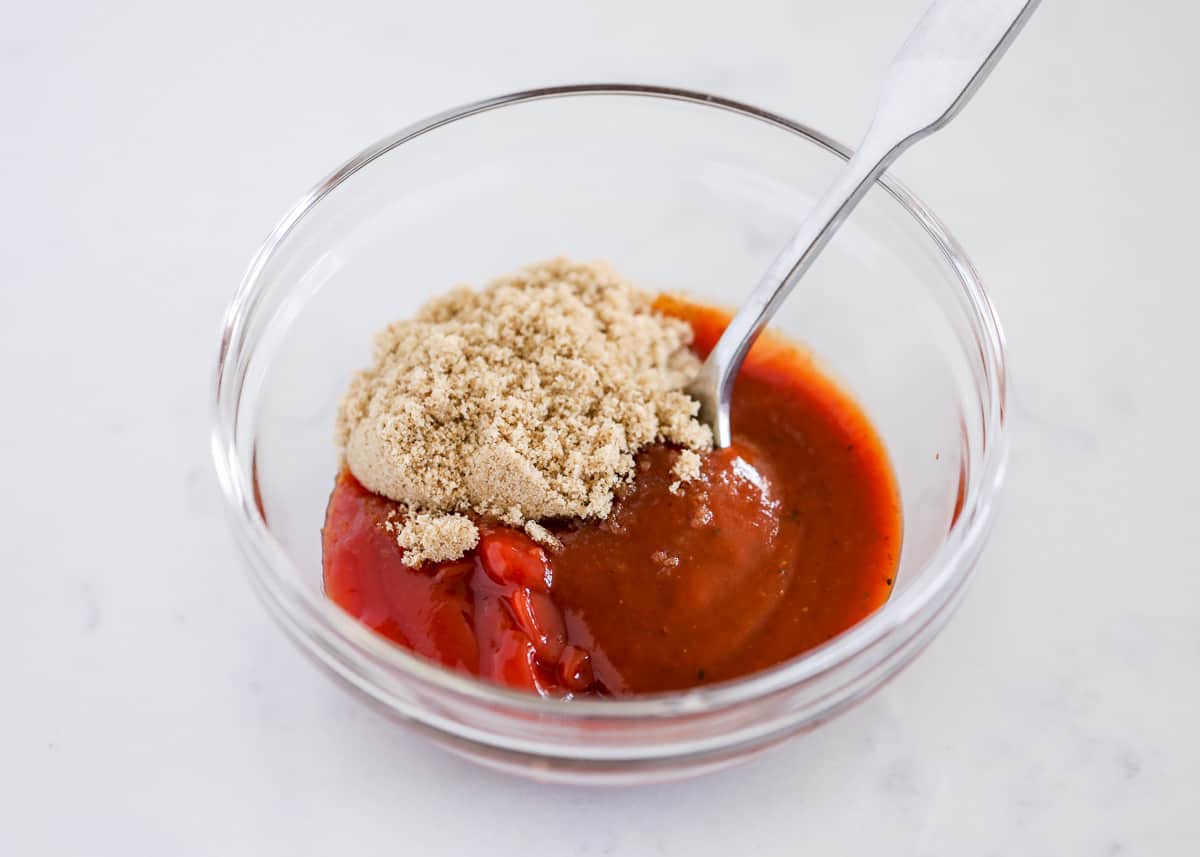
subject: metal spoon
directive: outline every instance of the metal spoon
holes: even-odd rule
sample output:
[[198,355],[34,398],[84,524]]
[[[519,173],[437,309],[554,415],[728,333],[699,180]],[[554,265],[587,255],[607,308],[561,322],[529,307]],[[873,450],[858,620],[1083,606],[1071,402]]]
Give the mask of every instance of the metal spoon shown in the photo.
[[735,379],[751,344],[871,185],[906,148],[947,124],[969,100],[1018,33],[1041,0],[936,0],[924,15],[888,69],[874,118],[859,148],[804,221],[783,251],[778,255],[723,334],[687,391],[701,403],[700,419],[712,427],[717,448],[731,445],[729,405]]

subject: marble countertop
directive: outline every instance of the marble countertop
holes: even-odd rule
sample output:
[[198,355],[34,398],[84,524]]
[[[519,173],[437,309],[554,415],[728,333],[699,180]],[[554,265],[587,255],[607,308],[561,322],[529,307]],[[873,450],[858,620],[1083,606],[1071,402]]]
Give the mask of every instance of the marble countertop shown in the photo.
[[6,582],[0,605],[0,853],[18,855],[616,854],[1191,855],[1200,853],[1200,470],[1196,463],[1199,292],[1192,259],[1200,183],[1193,162],[1200,126],[1195,10],[1166,0],[1141,4],[1062,0],[1044,5],[978,99],[954,126],[906,155],[895,170],[961,238],[989,285],[1007,329],[1012,363],[1013,462],[1002,511],[972,590],[948,629],[914,665],[865,704],[813,734],[726,773],[680,784],[609,792],[538,785],[475,769],[387,722],[332,685],[284,640],[250,592],[225,525],[207,448],[209,385],[219,319],[251,253],[282,211],[317,178],[367,142],[445,106],[525,86],[593,80],[647,81],[710,90],[795,116],[850,141],[863,129],[881,71],[925,0],[715,3],[560,3],[212,2],[194,5],[123,1],[16,5],[0,31],[0,271],[0,379],[6,489],[0,497],[0,562]]

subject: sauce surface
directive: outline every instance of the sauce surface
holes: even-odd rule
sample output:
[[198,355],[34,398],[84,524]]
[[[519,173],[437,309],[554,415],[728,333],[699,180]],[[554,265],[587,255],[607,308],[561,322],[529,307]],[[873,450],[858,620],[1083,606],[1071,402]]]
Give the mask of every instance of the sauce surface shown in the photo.
[[[635,479],[622,489],[607,521],[544,522],[563,544],[560,550],[546,551],[520,532],[482,521],[480,547],[458,561],[412,569],[402,564],[402,551],[383,524],[402,507],[367,491],[345,470],[336,480],[323,533],[325,586],[328,596],[360,621],[402,646],[455,669],[547,695],[586,694],[624,695],[678,689],[737,677],[788,660],[844,631],[880,606],[890,594],[900,549],[901,521],[898,493],[883,444],[857,405],[801,349],[768,335],[756,342],[737,381],[732,406],[735,444],[704,457],[701,477],[671,492],[671,468],[679,452],[662,446],[642,450]],[[707,355],[729,319],[725,312],[661,297],[658,308],[691,322],[698,354]]]

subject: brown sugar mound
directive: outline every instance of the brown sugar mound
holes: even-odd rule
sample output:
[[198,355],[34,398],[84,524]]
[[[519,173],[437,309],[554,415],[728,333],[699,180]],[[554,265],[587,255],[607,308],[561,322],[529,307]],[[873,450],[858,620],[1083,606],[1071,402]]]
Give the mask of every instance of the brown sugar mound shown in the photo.
[[711,448],[711,431],[697,420],[698,404],[681,391],[700,366],[690,349],[691,326],[652,310],[652,296],[637,289],[606,264],[581,264],[558,258],[495,280],[480,292],[462,287],[427,304],[414,319],[394,323],[377,336],[373,366],[354,377],[338,411],[338,435],[350,471],[366,488],[407,505],[420,524],[405,528],[406,563],[417,565],[425,559],[454,559],[476,544],[479,532],[460,512],[494,517],[515,526],[545,518],[606,518],[612,508],[614,488],[633,474],[635,453],[649,443],[664,442],[699,452]]

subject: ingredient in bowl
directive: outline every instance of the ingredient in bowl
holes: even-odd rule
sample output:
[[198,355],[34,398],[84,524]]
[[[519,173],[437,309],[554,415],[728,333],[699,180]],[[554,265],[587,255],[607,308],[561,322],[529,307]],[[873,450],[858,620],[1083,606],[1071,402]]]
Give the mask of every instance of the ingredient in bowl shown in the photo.
[[[695,419],[699,405],[680,391],[700,365],[688,347],[692,333],[687,323],[653,310],[652,298],[602,264],[577,264],[559,258],[494,281],[481,292],[462,287],[424,307],[414,319],[393,323],[377,337],[374,365],[355,378],[340,407],[338,434],[350,472],[368,489],[406,505],[412,515],[398,530],[408,564],[455,559],[478,543],[478,530],[469,515],[490,516],[512,525],[558,517],[605,519],[611,511],[614,489],[633,472],[635,454],[649,443],[664,442],[701,452],[711,447],[711,431]],[[695,462],[687,458],[675,476],[681,483],[695,475]],[[529,529],[540,540],[549,543],[540,526]]]
[[[551,696],[618,696],[679,689],[735,678],[781,663],[819,645],[872,613],[891,593],[899,556],[901,523],[898,493],[884,446],[861,410],[801,349],[768,333],[750,350],[733,397],[735,444],[721,451],[699,452],[656,441],[637,453],[631,477],[617,481],[606,518],[549,518],[534,523],[537,540],[493,517],[473,515],[480,541],[461,558],[414,567],[393,532],[409,512],[402,505],[372,492],[344,469],[331,496],[323,537],[326,590],[330,598],[375,631],[425,657],[473,675]],[[705,356],[729,320],[726,312],[662,297],[654,308],[689,325],[694,352]]]

